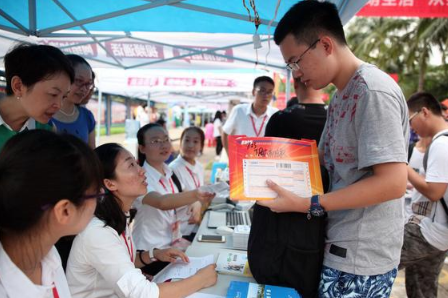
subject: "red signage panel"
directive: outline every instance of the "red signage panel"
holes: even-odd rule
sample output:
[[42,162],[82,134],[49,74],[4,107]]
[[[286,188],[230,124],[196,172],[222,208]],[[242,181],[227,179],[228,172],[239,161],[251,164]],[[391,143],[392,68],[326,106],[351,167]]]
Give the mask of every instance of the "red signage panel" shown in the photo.
[[448,0],[371,0],[358,12],[357,16],[374,17],[409,17],[432,18],[436,18],[438,17],[443,18],[448,17]]

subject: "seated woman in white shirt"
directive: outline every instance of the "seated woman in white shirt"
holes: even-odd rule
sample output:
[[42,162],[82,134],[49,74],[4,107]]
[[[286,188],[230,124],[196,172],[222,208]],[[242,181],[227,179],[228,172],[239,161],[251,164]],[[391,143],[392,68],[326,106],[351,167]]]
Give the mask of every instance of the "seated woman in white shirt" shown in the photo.
[[67,298],[71,297],[59,255],[54,246],[59,237],[76,234],[83,230],[91,219],[96,206],[96,199],[104,195],[101,189],[102,182],[101,167],[95,154],[85,143],[73,136],[67,135],[58,135],[50,131],[38,130],[30,130],[12,137],[6,144],[0,155],[0,297]]
[[97,205],[95,216],[85,230],[75,238],[67,266],[67,277],[71,293],[73,298],[88,297],[144,297],[148,298],[165,297],[184,297],[205,287],[213,285],[216,281],[215,265],[211,265],[199,271],[196,275],[178,282],[163,283],[158,285],[149,281],[138,268],[153,261],[153,257],[162,261],[173,262],[177,257],[188,263],[186,255],[182,252],[173,248],[154,250],[154,256],[150,255],[148,251],[136,251],[129,228],[129,211],[136,198],[146,193],[146,185],[145,172],[137,163],[134,157],[126,150],[118,144],[111,143],[102,145],[95,150],[103,166],[104,174],[104,184],[107,193],[104,200]]
[[[205,140],[205,134],[201,128],[193,126],[187,128],[182,132],[180,140],[180,154],[169,166],[179,179],[185,191],[197,189],[204,184],[204,168],[196,159],[203,151]],[[194,203],[177,209],[177,214],[181,221],[181,232],[184,237],[185,238],[191,241],[194,237],[194,233],[197,226],[201,219],[201,213],[202,205],[198,200]]]
[[[215,196],[212,193],[202,192],[198,189],[179,193],[172,170],[163,162],[168,158],[172,151],[172,145],[167,131],[161,126],[157,124],[151,123],[140,128],[137,134],[139,149],[139,164],[146,170],[147,194],[137,199],[134,205],[137,209],[137,213],[135,219],[133,234],[137,250],[147,250],[151,251],[155,248],[161,249],[171,247],[185,248],[187,240],[182,239],[182,235],[180,231],[180,217],[178,217],[176,209],[183,206],[187,206],[197,201],[208,202]],[[145,272],[152,275],[158,272],[165,264],[151,264],[150,268],[142,268]]]

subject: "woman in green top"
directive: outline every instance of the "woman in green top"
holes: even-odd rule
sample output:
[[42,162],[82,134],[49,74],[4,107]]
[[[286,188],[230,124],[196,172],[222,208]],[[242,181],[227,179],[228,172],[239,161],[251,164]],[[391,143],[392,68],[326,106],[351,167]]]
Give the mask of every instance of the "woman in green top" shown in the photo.
[[43,129],[52,130],[51,126],[47,124],[51,118],[61,107],[62,100],[70,90],[70,87],[74,80],[74,72],[70,63],[64,54],[58,49],[54,47],[45,45],[25,44],[19,44],[10,51],[4,58],[6,82],[6,96],[0,100],[0,150],[9,138],[22,131],[33,129]]

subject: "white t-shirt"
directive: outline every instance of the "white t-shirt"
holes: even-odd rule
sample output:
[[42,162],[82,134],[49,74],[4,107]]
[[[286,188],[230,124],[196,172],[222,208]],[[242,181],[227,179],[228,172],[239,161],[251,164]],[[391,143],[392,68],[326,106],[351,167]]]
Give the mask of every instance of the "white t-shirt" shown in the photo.
[[[161,210],[142,203],[143,195],[135,201],[134,205],[137,209],[137,212],[134,223],[133,235],[135,243],[137,249],[142,250],[148,250],[156,248],[161,249],[170,247],[172,240],[172,226],[176,221],[176,215],[174,210]],[[161,194],[177,193],[179,192],[171,177],[172,171],[168,166],[164,164],[164,169],[165,175],[163,175],[145,161],[143,167],[146,172],[147,192],[157,192]]]
[[[409,161],[409,166],[410,166],[419,173],[423,165],[423,158],[425,153],[420,152],[418,149],[414,148],[411,157]],[[414,188],[413,188],[409,190],[406,190],[406,198],[411,198],[411,201],[407,203],[405,201],[405,217],[408,217],[413,214],[412,209],[412,203],[414,202],[413,199],[418,200],[416,199],[422,195]]]
[[[187,191],[194,190],[205,184],[204,183],[204,169],[202,165],[198,162],[193,166],[179,155],[169,166],[177,176],[182,185],[183,191]],[[181,220],[181,231],[183,235],[190,235],[196,224],[188,224],[188,220],[191,215],[187,213],[190,205],[177,208],[178,219]]]
[[60,298],[69,298],[71,297],[66,278],[62,266],[60,257],[56,249],[53,247],[41,262],[42,266],[42,285],[36,285],[13,263],[3,248],[2,244],[0,242],[0,298],[54,298],[53,289],[55,287]]
[[266,112],[260,116],[256,116],[252,110],[252,104],[241,104],[234,107],[231,112],[229,117],[226,121],[223,127],[224,132],[229,135],[245,135],[249,137],[264,137],[266,127],[270,117],[279,110],[268,105]]
[[[431,245],[442,251],[448,250],[448,217],[440,201],[437,201],[432,207],[431,216],[423,219],[420,225],[423,236]],[[439,135],[448,131],[447,129],[435,135],[433,139],[434,140],[430,147],[428,158],[426,176],[425,178],[426,182],[439,183],[444,183],[448,184],[448,137],[444,136],[434,139]],[[443,196],[448,205],[448,186]],[[423,166],[420,172],[424,171]]]
[[67,266],[67,278],[72,296],[74,298],[94,298],[105,297],[116,298],[120,297],[133,298],[146,297],[151,298],[155,298],[159,297],[159,289],[157,284],[150,282],[134,264],[136,253],[131,234],[127,226],[124,234],[118,235],[117,231],[110,227],[105,225],[103,221],[94,217],[84,231],[79,234],[74,240]]
[[213,125],[213,137],[221,137],[221,134],[219,128],[223,127],[222,126],[222,121],[218,118],[214,120]]

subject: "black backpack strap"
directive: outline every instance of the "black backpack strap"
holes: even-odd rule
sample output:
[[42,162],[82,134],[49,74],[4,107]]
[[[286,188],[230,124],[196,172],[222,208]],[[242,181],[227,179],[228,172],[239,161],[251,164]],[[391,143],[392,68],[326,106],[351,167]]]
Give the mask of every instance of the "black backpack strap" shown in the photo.
[[171,178],[178,189],[180,193],[181,191],[182,193],[182,188],[180,180],[178,178],[174,172],[173,173],[171,177]]

